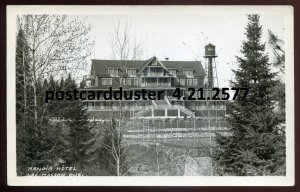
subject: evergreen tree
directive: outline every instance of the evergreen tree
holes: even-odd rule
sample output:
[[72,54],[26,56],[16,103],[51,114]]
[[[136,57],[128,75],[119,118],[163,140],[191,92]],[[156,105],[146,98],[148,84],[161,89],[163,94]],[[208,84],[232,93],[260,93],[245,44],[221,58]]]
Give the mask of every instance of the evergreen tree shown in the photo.
[[[69,138],[68,142],[69,154],[66,160],[70,163],[76,166],[82,170],[87,169],[90,156],[89,157],[88,151],[94,143],[95,138],[93,130],[93,127],[88,121],[86,110],[82,101],[73,98],[72,100],[64,100],[62,105],[65,110],[60,115],[67,120],[66,124],[68,128],[68,138]],[[67,79],[64,82],[63,91],[72,91],[75,89],[79,89],[74,79],[69,74]]]
[[[18,22],[19,30],[17,35],[16,58],[16,94],[17,154],[17,167],[18,175],[25,175],[27,171],[28,167],[53,165],[59,159],[67,155],[63,150],[68,149],[70,139],[66,138],[66,124],[56,124],[48,120],[53,117],[63,117],[72,115],[71,119],[78,121],[80,115],[84,114],[82,105],[79,101],[73,102],[74,106],[70,107],[64,102],[53,102],[45,103],[45,90],[56,90],[63,89],[64,81],[63,79],[59,85],[51,75],[49,82],[45,79],[47,75],[52,74],[57,78],[64,76],[61,72],[66,70],[56,61],[61,61],[64,65],[68,64],[68,70],[72,72],[80,70],[90,52],[90,46],[82,47],[83,40],[89,46],[88,36],[85,36],[90,32],[90,27],[85,25],[85,21],[79,21],[75,20],[68,22],[67,16],[51,16],[43,15],[39,16],[25,15],[19,18]],[[77,125],[84,125],[88,121],[80,121]],[[75,32],[77,38],[73,38]],[[53,31],[57,34],[53,36]],[[62,54],[55,54],[58,52]]]
[[90,158],[88,160],[91,164],[90,170],[88,170],[91,175],[104,176],[112,175],[116,175],[116,170],[114,166],[114,161],[115,161],[110,150],[113,142],[112,141],[112,137],[113,137],[111,132],[112,124],[112,123],[107,121],[105,122],[94,122],[93,125],[95,133],[95,137],[91,139],[93,141],[93,145],[91,147],[87,152],[88,153]]
[[[82,171],[88,166],[87,161],[88,157],[87,151],[94,142],[90,138],[95,139],[93,136],[92,127],[87,120],[87,115],[82,102],[75,99],[67,100],[65,94],[65,98],[61,100],[50,100],[46,108],[45,117],[47,117],[41,128],[40,143],[39,142],[40,159],[44,164],[58,166],[63,163],[69,166],[75,166]],[[77,88],[77,84],[69,73],[67,79],[62,78],[58,80],[54,80],[53,76],[50,75],[49,82],[45,80],[43,84],[44,85],[43,90],[53,91],[55,93],[58,91],[62,91],[66,93],[66,91],[72,91]],[[51,117],[55,117],[65,121],[49,121]]]
[[231,82],[231,87],[243,87],[250,88],[249,93],[244,101],[240,97],[229,105],[229,114],[228,121],[232,134],[228,136],[217,135],[216,139],[217,147],[214,154],[214,159],[217,166],[222,170],[220,174],[231,175],[265,175],[284,174],[285,158],[284,136],[278,131],[279,125],[279,121],[276,115],[274,115],[274,102],[271,95],[274,84],[274,79],[275,74],[270,72],[270,65],[268,59],[268,55],[264,54],[265,48],[265,44],[261,43],[262,28],[259,22],[259,15],[248,15],[249,22],[246,28],[246,33],[247,40],[243,42],[241,52],[243,56],[237,58],[239,66],[238,70],[234,71],[235,75],[235,81]]
[[80,83],[79,87],[80,89],[84,89],[86,84],[84,78]]
[[[49,102],[48,100],[47,112],[46,116],[48,119],[54,117],[59,117],[59,105],[57,100],[50,100]],[[53,91],[51,92],[56,93],[58,90],[59,92],[59,84],[55,81],[53,76],[51,74],[48,81],[48,87],[45,87],[45,91]]]
[[273,95],[275,100],[279,102],[277,103],[278,109],[277,113],[283,124],[285,124],[285,84],[284,80],[285,72],[285,52],[283,48],[284,46],[284,41],[276,36],[273,32],[269,30],[268,32],[269,34],[269,39],[268,44],[272,47],[273,51],[274,58],[273,62],[273,66],[279,70],[279,72],[277,75],[277,80]]
[[17,134],[17,169],[19,175],[24,175],[28,164],[32,159],[27,155],[31,149],[30,144],[29,138],[30,140],[30,126],[28,126],[30,123],[30,116],[27,109],[30,105],[30,97],[29,97],[31,89],[30,85],[28,82],[29,74],[29,70],[28,63],[30,62],[30,58],[28,54],[28,49],[25,36],[23,30],[20,28],[17,35],[16,50],[16,116],[17,122],[16,120]]

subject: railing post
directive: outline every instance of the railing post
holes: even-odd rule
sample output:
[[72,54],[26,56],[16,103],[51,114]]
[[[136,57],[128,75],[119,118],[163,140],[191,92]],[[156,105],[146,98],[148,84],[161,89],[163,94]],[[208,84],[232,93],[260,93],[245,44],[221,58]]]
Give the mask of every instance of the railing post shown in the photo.
[[152,106],[151,112],[151,116],[154,117],[154,108]]

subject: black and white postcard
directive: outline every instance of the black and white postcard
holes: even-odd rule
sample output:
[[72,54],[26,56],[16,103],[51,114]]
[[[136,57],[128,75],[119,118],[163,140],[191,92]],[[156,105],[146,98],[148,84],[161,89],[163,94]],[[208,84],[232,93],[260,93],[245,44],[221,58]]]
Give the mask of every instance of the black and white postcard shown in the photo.
[[19,6],[7,6],[7,176],[9,185],[26,186],[213,186],[294,186],[294,59],[293,8],[289,6]]

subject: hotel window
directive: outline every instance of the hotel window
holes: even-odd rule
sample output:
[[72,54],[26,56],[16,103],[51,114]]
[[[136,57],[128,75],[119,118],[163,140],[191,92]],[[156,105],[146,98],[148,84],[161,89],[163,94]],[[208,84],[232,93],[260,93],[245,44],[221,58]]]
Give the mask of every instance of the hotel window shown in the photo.
[[118,69],[109,69],[109,74],[113,76],[118,76]]
[[126,85],[131,85],[131,78],[127,78],[126,81]]
[[187,79],[187,84],[188,86],[192,86],[193,84],[193,79]]
[[106,78],[102,78],[102,85],[107,85],[107,79]]
[[173,76],[176,76],[176,70],[170,70],[170,74]]
[[138,78],[134,78],[134,85],[136,85],[137,87],[138,83]]
[[112,85],[112,78],[107,78],[107,85]]
[[193,79],[193,84],[194,86],[198,86],[198,79]]
[[180,79],[180,84],[181,86],[185,86],[185,79]]
[[125,85],[125,78],[120,78],[120,85]]
[[130,75],[136,75],[136,69],[127,69],[127,74]]
[[187,76],[193,76],[193,70],[184,70],[184,74]]
[[118,75],[118,69],[114,69],[114,73],[117,77]]

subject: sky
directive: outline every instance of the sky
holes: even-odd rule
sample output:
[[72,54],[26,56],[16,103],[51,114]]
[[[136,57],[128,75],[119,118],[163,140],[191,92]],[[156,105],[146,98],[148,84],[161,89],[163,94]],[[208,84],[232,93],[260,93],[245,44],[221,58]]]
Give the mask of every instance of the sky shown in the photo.
[[[94,39],[95,43],[92,59],[111,59],[111,47],[110,43],[113,32],[113,23],[120,19],[122,27],[128,19],[131,25],[130,33],[130,37],[137,40],[142,46],[143,52],[141,59],[148,59],[155,55],[158,59],[163,60],[167,57],[174,61],[182,60],[191,61],[197,60],[202,62],[204,68],[204,48],[205,44],[211,43],[216,46],[216,52],[218,56],[216,59],[219,87],[229,87],[229,82],[233,77],[232,69],[236,69],[237,65],[235,56],[241,55],[240,52],[242,41],[246,39],[245,34],[245,30],[248,20],[246,14],[217,15],[219,14],[195,15],[148,15],[98,15],[88,16],[87,21],[92,26],[91,37]],[[261,15],[260,22],[263,28],[262,42],[267,42],[268,38],[268,30],[270,30],[280,38],[284,40],[284,17],[277,15]],[[272,62],[272,51],[269,45],[266,43],[266,53],[268,51]]]

